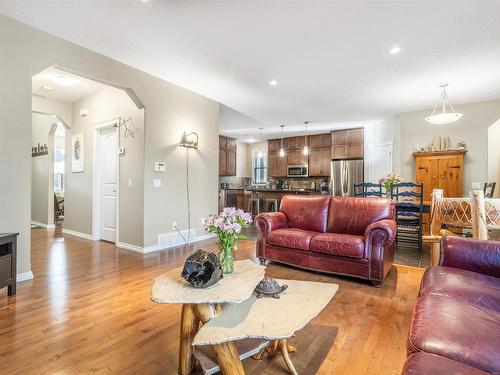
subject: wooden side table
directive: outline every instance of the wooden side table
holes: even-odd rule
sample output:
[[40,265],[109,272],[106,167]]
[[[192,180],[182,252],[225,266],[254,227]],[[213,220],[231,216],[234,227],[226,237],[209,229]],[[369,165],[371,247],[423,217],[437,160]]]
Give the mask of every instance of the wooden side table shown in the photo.
[[0,288],[8,286],[8,296],[16,295],[16,280],[17,272],[16,268],[17,246],[17,237],[19,233],[0,233]]

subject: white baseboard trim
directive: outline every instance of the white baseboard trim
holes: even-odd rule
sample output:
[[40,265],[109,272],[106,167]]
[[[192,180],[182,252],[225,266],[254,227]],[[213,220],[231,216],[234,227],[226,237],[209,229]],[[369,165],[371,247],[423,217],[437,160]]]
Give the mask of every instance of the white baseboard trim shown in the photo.
[[135,252],[140,253],[144,253],[144,248],[139,246],[129,244],[121,242],[116,242],[115,246],[119,248]]
[[77,237],[89,240],[93,240],[92,237],[92,235],[84,233],[71,230],[63,228],[62,233],[63,231],[63,234],[71,235]]
[[31,224],[34,225],[44,228],[49,229],[47,230],[54,229],[55,229],[55,225],[53,224],[47,224],[35,221],[31,221]]
[[16,281],[19,282],[30,280],[34,278],[33,272],[31,271],[27,271],[29,272],[18,273],[16,277]]
[[[183,243],[176,243],[178,244],[174,244],[166,246],[162,246],[156,245],[148,246],[143,248],[143,254],[169,249],[177,247],[182,246],[185,244]],[[203,235],[197,236],[188,242],[191,244],[202,241],[215,238],[216,234],[208,233]]]

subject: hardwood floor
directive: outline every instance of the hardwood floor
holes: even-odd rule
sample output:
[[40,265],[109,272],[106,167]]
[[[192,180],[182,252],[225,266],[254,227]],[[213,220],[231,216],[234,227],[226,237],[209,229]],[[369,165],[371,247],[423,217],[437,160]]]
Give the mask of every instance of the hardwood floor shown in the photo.
[[[168,270],[182,265],[184,258],[195,249],[178,248],[144,255],[118,249],[106,242],[93,242],[42,229],[33,229],[32,234],[32,267],[35,278],[18,284],[17,296],[8,299],[6,288],[0,291],[0,374],[172,374],[177,374],[178,342],[180,314],[180,306],[154,304],[149,297],[153,278]],[[292,341],[300,350],[291,356],[300,374],[399,374],[406,356],[406,339],[411,316],[423,270],[404,266],[395,266],[383,287],[377,289],[361,281],[318,274],[276,264],[270,264],[266,274],[277,278],[307,280],[337,283],[341,286],[333,300],[313,322]],[[244,362],[248,374],[286,374],[285,363],[278,357],[271,362],[248,360]],[[237,259],[254,257],[254,241],[241,241],[236,255]],[[215,249],[213,241],[196,244],[196,248]]]

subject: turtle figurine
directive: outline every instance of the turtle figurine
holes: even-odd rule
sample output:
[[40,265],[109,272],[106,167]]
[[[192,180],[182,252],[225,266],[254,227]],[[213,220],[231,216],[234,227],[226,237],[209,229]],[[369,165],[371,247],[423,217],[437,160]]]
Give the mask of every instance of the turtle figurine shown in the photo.
[[280,286],[276,280],[272,278],[268,277],[264,277],[259,283],[254,290],[257,297],[258,298],[266,297],[270,297],[279,299],[280,298],[279,294],[286,290],[288,287],[288,285],[284,285]]

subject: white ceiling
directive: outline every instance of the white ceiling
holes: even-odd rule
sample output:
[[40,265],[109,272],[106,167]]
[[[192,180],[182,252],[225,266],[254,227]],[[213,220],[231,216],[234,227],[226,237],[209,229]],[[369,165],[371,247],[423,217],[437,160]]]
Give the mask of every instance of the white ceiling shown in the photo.
[[[225,132],[240,128],[243,135],[261,126],[298,125],[308,119],[314,124],[331,124],[378,119],[391,114],[433,107],[439,98],[438,83],[449,82],[449,98],[453,104],[500,98],[500,1],[297,1],[162,1],[158,0],[102,1],[21,1],[5,0],[0,2],[0,12],[216,100],[244,115],[236,116],[232,110],[222,116],[221,128]],[[397,56],[388,52],[396,44],[403,49]],[[275,87],[267,83],[272,79],[279,81]]]
[[[110,87],[100,83],[61,70],[56,68],[50,68],[32,77],[32,93],[36,95],[71,103],[75,102],[98,91]],[[69,86],[61,86],[53,81],[53,77],[70,77],[74,83]],[[46,89],[51,87],[51,90]]]

